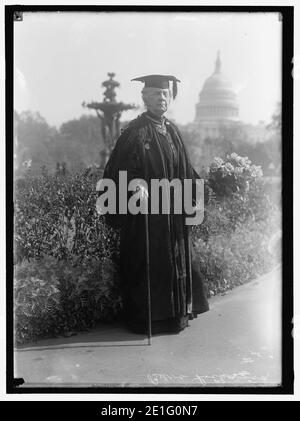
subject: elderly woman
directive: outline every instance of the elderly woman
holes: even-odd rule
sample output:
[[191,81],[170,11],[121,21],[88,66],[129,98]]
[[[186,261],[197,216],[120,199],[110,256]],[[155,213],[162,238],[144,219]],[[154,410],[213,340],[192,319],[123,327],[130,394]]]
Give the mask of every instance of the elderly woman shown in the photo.
[[[150,280],[151,312],[152,333],[170,332],[177,333],[189,325],[187,321],[208,310],[208,305],[203,280],[198,263],[194,256],[193,247],[190,238],[190,228],[185,222],[185,214],[176,214],[171,210],[167,215],[160,210],[158,214],[148,214],[148,239],[145,228],[145,214],[110,214],[105,217],[111,226],[121,229],[120,258],[120,265],[122,282],[121,286],[125,319],[130,329],[138,333],[146,333],[148,328],[147,270]],[[194,181],[199,177],[191,165],[180,133],[177,127],[164,116],[168,108],[171,98],[176,96],[178,80],[174,76],[152,75],[134,79],[146,83],[141,94],[147,110],[128,125],[119,138],[104,171],[103,178],[111,178],[119,188],[119,171],[127,171],[127,183],[134,179],[143,179],[149,183],[153,179],[181,180],[190,179]],[[141,197],[148,198],[148,192],[145,186],[141,184]],[[171,96],[169,82],[173,82],[173,91]]]

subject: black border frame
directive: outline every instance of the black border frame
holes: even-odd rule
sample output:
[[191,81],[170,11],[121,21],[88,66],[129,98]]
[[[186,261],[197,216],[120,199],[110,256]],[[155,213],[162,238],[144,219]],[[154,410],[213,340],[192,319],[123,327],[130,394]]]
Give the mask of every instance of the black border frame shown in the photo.
[[[118,6],[106,5],[68,6],[58,5],[52,6],[14,5],[5,7],[5,45],[6,67],[6,195],[6,291],[7,317],[6,331],[7,347],[6,362],[7,368],[6,393],[19,394],[87,393],[91,394],[106,393],[131,394],[237,394],[257,394],[261,395],[272,394],[294,394],[294,383],[293,360],[294,356],[292,332],[293,306],[293,81],[292,77],[294,41],[294,6],[140,6],[134,5]],[[237,386],[233,387],[118,387],[111,386],[107,387],[19,387],[20,379],[14,379],[13,302],[13,167],[13,111],[13,56],[14,40],[13,36],[14,12],[163,12],[235,12],[261,13],[276,12],[280,13],[283,21],[282,44],[282,210],[283,245],[282,253],[282,385],[275,387],[241,387]]]

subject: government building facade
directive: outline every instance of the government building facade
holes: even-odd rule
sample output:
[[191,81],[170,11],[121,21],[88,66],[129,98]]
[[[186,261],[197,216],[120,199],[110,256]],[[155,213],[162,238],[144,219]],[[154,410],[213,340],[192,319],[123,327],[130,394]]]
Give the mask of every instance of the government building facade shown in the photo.
[[239,119],[239,107],[237,101],[236,95],[229,80],[222,72],[222,65],[219,50],[218,52],[214,72],[211,76],[207,78],[199,95],[199,101],[196,105],[196,113],[194,123],[195,128],[203,135],[200,137],[219,138],[222,128],[230,129],[231,127],[235,127]]
[[197,139],[218,139],[236,137],[240,135],[244,138],[251,139],[254,143],[265,140],[267,134],[265,125],[262,121],[256,125],[243,123],[239,118],[239,106],[236,92],[234,90],[231,81],[223,74],[220,53],[218,50],[214,71],[205,81],[199,95],[199,100],[195,108],[195,117],[193,122],[188,124],[188,130],[197,133]]

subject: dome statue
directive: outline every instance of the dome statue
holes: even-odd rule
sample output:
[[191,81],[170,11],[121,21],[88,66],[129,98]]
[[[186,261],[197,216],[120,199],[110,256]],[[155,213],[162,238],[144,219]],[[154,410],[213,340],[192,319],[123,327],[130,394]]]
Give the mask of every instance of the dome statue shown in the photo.
[[239,110],[238,104],[236,99],[236,95],[229,80],[225,77],[221,71],[221,64],[220,53],[218,50],[215,66],[215,71],[211,76],[207,78],[199,95],[199,101],[196,107],[196,112],[195,123],[216,122],[220,122],[224,123],[238,120]]

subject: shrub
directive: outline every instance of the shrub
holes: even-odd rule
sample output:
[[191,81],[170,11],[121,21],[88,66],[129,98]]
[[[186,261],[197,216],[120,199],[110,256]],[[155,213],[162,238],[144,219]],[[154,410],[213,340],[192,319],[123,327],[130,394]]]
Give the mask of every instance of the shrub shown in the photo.
[[260,166],[251,165],[251,161],[246,157],[240,157],[235,153],[228,155],[226,161],[220,158],[215,158],[209,167],[209,184],[217,196],[217,197],[221,198],[229,196],[233,193],[245,194],[249,190],[250,184],[254,183],[256,180],[261,178],[263,174]]
[[119,232],[111,229],[105,222],[104,218],[98,215],[96,209],[96,201],[97,197],[96,184],[101,176],[100,171],[90,174],[89,170],[76,174],[70,174],[66,176],[48,175],[45,171],[38,177],[31,175],[29,170],[25,179],[18,180],[16,186],[15,215],[15,261],[19,262],[26,258],[38,258],[44,255],[50,255],[60,259],[71,259],[75,256],[83,261],[92,257],[101,259],[105,257],[114,259],[118,259],[118,250]]
[[278,204],[273,201],[269,193],[269,187],[265,184],[260,167],[253,165],[247,157],[241,157],[233,153],[224,160],[216,157],[210,166],[207,181],[208,185],[214,193],[205,207],[204,222],[199,226],[193,227],[192,231],[195,248],[200,260],[202,269],[210,290],[213,294],[224,291],[262,274],[271,268],[275,261],[280,259],[280,255],[277,249],[276,255],[270,251],[269,243],[273,233],[280,233],[281,216],[278,208]]
[[[99,216],[96,210],[97,193],[95,187],[102,173],[88,171],[64,176],[49,175],[44,171],[40,177],[33,176],[29,171],[25,178],[17,180],[15,194],[15,287],[15,325],[17,342],[21,342],[51,335],[65,334],[90,328],[99,321],[110,321],[118,315],[122,307],[119,290],[118,260],[119,256],[119,231],[108,227],[103,217]],[[224,160],[216,157],[210,166],[205,185],[206,197],[205,216],[202,224],[192,228],[193,241],[210,294],[220,293],[260,275],[271,268],[275,260],[269,245],[269,239],[280,228],[280,213],[276,205],[270,198],[265,186],[260,168],[255,166],[246,158],[231,154]]]
[[115,263],[109,259],[105,258],[100,261],[96,259],[91,259],[77,266],[69,265],[61,267],[59,279],[60,283],[59,287],[61,295],[63,324],[67,330],[79,330],[91,327],[99,321],[111,321],[118,313],[121,308],[121,300],[119,294],[119,280],[118,271]]
[[121,300],[119,294],[119,281],[117,268],[115,263],[106,258],[101,261],[95,259],[80,265],[57,259],[51,256],[46,256],[38,260],[24,261],[16,267],[15,273],[14,296],[16,342],[21,343],[42,337],[68,333],[87,329],[95,325],[99,321],[110,321],[121,311]]
[[15,277],[15,297],[16,337],[19,342],[44,336],[83,329],[90,327],[100,320],[110,320],[117,315],[121,307],[118,285],[119,232],[110,228],[105,222],[104,217],[99,216],[96,210],[96,184],[101,176],[100,172],[84,171],[66,176],[50,175],[45,171],[38,177],[28,171],[25,178],[18,180],[15,191],[15,260],[16,264]]
[[24,261],[15,267],[14,295],[15,334],[17,342],[23,342],[29,339],[34,339],[41,335],[45,335],[56,332],[56,323],[58,315],[62,311],[60,300],[59,282],[53,260],[49,259],[45,259],[43,263],[36,261]]
[[226,225],[226,229],[231,231],[235,229],[238,224],[243,223],[250,219],[258,221],[263,221],[269,218],[270,214],[275,212],[279,204],[274,202],[269,192],[269,188],[266,184],[260,166],[251,165],[251,161],[246,157],[241,157],[232,152],[225,161],[220,158],[215,158],[210,166],[207,183],[214,193],[214,197],[210,204],[206,209],[207,221],[202,228],[205,231],[212,233],[214,222],[214,215],[219,213],[216,209],[222,212],[222,217],[216,216],[223,221],[222,226]]
[[266,223],[262,223],[258,224],[253,221],[248,221],[247,223],[241,224],[233,232],[211,235],[206,242],[200,237],[194,239],[195,250],[200,262],[201,270],[206,280],[210,295],[221,293],[238,285],[240,285],[270,270],[274,265],[276,257],[271,252],[268,246],[269,240],[264,231],[266,228]]

